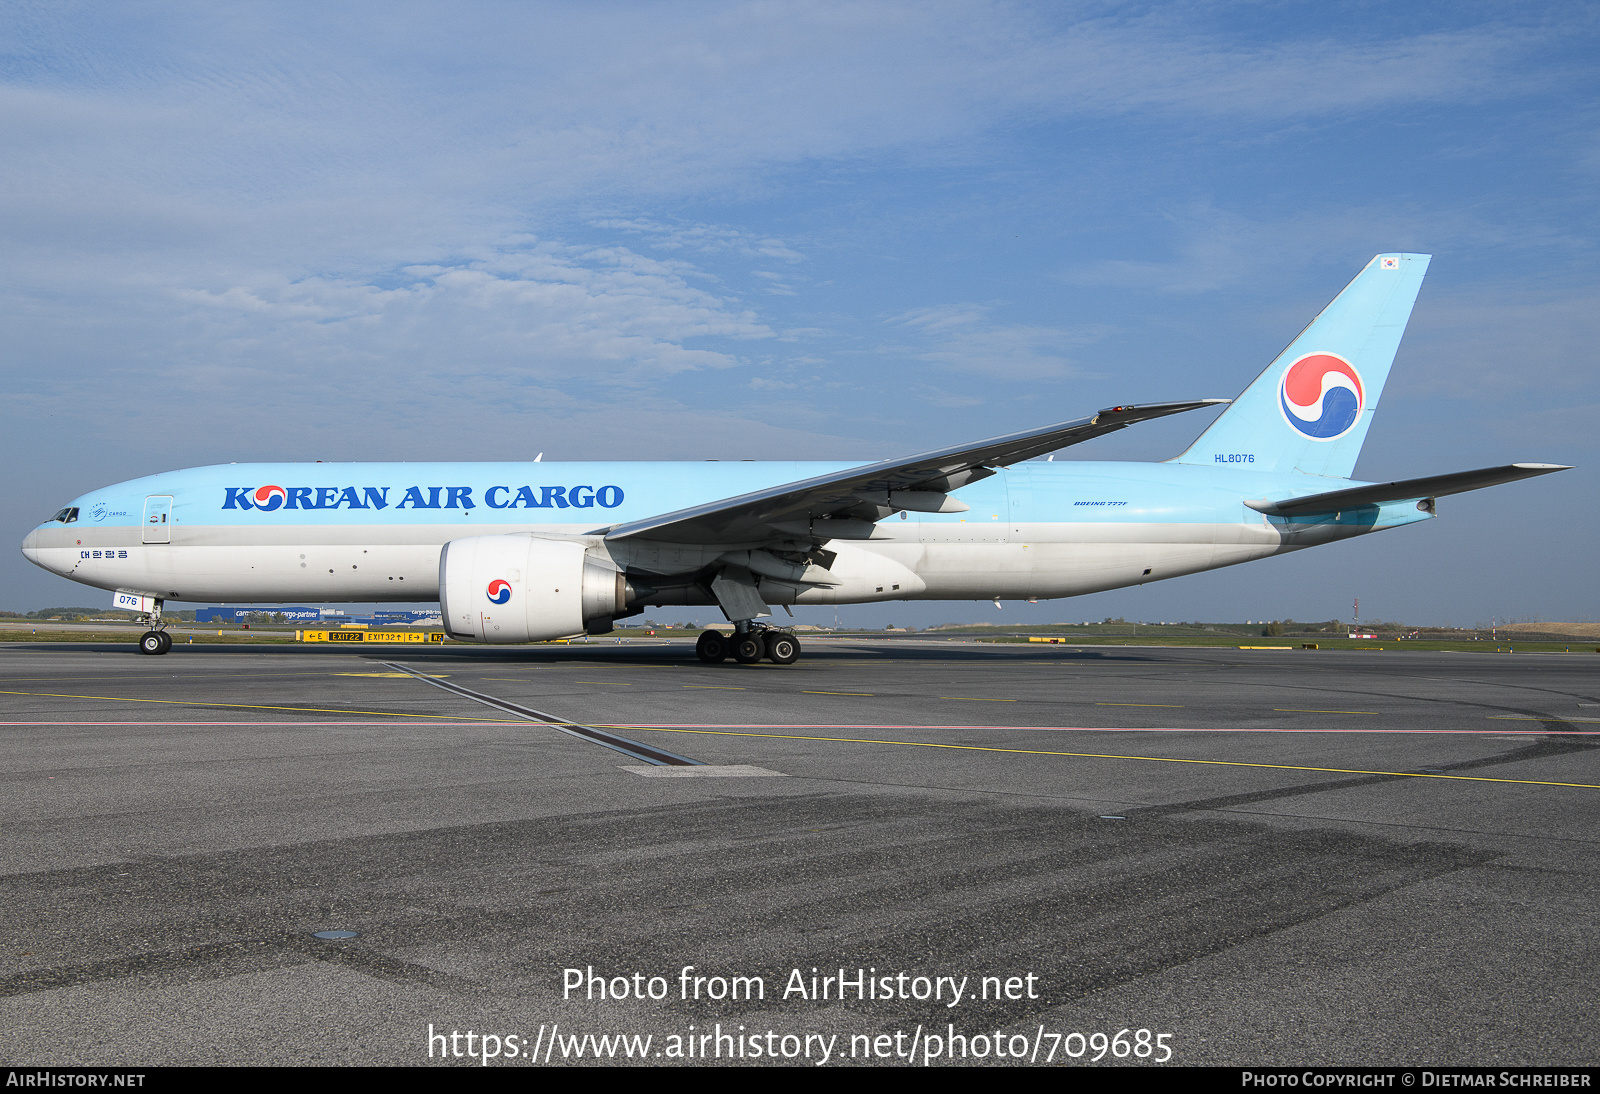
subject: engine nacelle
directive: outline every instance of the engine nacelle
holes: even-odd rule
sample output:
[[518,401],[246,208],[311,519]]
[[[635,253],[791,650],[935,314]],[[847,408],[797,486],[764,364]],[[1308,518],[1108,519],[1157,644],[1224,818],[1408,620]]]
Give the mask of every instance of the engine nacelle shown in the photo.
[[447,633],[456,640],[487,643],[524,643],[584,634],[590,622],[626,614],[627,586],[625,575],[588,557],[585,544],[574,540],[539,538],[525,533],[453,539],[441,550],[439,592],[442,618]]

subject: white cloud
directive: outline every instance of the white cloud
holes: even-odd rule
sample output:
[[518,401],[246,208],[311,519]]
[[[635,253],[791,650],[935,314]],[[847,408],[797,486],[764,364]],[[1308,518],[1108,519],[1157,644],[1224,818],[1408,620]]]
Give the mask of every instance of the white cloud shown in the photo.
[[883,347],[879,352],[893,356],[909,356],[943,370],[981,375],[995,380],[1020,381],[1063,378],[1082,375],[1068,351],[1099,340],[1106,333],[1105,328],[1089,327],[1073,330],[1037,325],[994,323],[990,318],[991,307],[972,303],[915,309],[889,321],[919,338],[914,344]]
[[[137,302],[149,314],[159,314],[160,343],[141,332],[60,331],[88,367],[43,370],[26,385],[38,403],[89,409],[106,401],[149,407],[180,394],[193,413],[210,414],[247,406],[253,413],[293,415],[309,398],[327,405],[360,406],[365,413],[408,415],[422,393],[434,416],[448,408],[581,406],[651,389],[671,375],[703,369],[730,369],[742,363],[727,347],[775,337],[752,312],[689,283],[683,269],[617,248],[573,248],[544,243],[534,249],[463,264],[408,267],[394,275],[402,283],[386,287],[351,279],[258,277],[253,283],[208,289],[154,287]],[[701,341],[714,341],[719,348],[695,348]]]
[[1555,71],[1513,70],[1516,62],[1536,55],[1558,32],[1548,25],[1493,24],[1394,39],[1325,35],[1282,41],[1245,41],[1218,33],[1196,17],[1204,11],[1169,8],[1141,18],[1089,21],[1072,28],[1045,48],[1078,62],[1060,85],[1082,108],[1124,113],[1148,108],[1181,117],[1277,119],[1311,118],[1409,103],[1474,101],[1517,94],[1559,78]]
[[[1508,233],[1504,226],[1489,225],[1474,215],[1453,210],[1376,209],[1358,206],[1297,210],[1275,215],[1244,215],[1203,200],[1164,215],[1172,240],[1168,258],[1127,257],[1086,262],[1067,268],[1062,278],[1070,284],[1194,294],[1253,287],[1257,291],[1275,292],[1287,277],[1332,266],[1352,278],[1372,255],[1385,251],[1422,251],[1470,240],[1477,245],[1505,245]],[[1329,284],[1328,299],[1343,285]]]
[[[1505,97],[1562,77],[1558,67],[1517,66],[1560,38],[1560,26],[1492,24],[1392,40],[1241,39],[1208,25],[1203,7],[1120,17],[1086,17],[1080,9],[1008,5],[857,3],[830,4],[381,6],[187,8],[138,5],[113,12],[0,14],[0,37],[26,58],[0,87],[0,179],[41,209],[172,208],[250,237],[235,212],[270,213],[275,227],[322,220],[322,234],[298,236],[299,254],[347,253],[382,236],[387,249],[405,240],[442,244],[452,232],[503,229],[541,203],[703,192],[708,187],[744,186],[770,166],[939,146],[1018,120],[1144,116],[1197,123],[1315,118],[1402,104]],[[731,249],[796,261],[788,244],[756,231],[624,215],[607,226],[650,235],[661,248]]]
[[[686,249],[704,253],[732,252],[743,256],[778,259],[789,262],[801,262],[804,256],[793,250],[780,239],[765,237],[731,226],[694,223],[666,223],[641,217],[600,219],[594,222],[596,227],[644,236],[652,247],[668,250]],[[759,276],[775,277],[781,275],[757,272]]]

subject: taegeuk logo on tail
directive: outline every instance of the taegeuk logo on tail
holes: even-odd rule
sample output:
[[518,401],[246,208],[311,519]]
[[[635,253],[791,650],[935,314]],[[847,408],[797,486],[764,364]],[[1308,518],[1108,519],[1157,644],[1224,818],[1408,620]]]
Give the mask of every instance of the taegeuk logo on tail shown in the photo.
[[1359,374],[1349,362],[1335,354],[1319,352],[1300,357],[1286,369],[1280,382],[1280,405],[1285,421],[1301,434],[1313,440],[1330,441],[1343,436],[1356,425],[1364,407],[1364,388]]

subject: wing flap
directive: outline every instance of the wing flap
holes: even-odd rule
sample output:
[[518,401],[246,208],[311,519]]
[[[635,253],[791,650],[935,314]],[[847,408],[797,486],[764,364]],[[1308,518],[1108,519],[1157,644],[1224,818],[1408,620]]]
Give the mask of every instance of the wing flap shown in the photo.
[[725,499],[613,527],[605,533],[607,540],[642,538],[682,543],[757,543],[789,534],[802,525],[812,530],[806,538],[827,539],[825,524],[837,517],[855,526],[862,508],[880,504],[892,512],[897,491],[918,494],[918,505],[933,505],[929,494],[943,494],[993,474],[995,467],[1006,466],[1125,428],[1138,422],[1222,404],[1229,400],[1210,399],[1175,403],[1117,406],[1083,419],[997,437],[971,445],[951,447],[896,460],[888,460]]

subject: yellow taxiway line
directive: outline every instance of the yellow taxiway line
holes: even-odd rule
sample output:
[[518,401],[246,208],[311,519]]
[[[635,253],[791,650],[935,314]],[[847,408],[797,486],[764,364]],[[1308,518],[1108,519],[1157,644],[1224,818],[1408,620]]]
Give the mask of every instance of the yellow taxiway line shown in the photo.
[[203,702],[188,700],[168,700],[89,695],[49,693],[34,693],[18,691],[0,690],[0,695],[64,698],[120,702],[146,703],[195,707],[211,707],[233,709],[272,710],[296,712],[335,713],[349,715],[359,714],[393,718],[417,718],[461,722],[465,721],[504,722],[506,719],[473,718],[454,715],[421,714],[374,711],[253,704]]
[[1096,754],[1041,750],[1033,750],[927,742],[826,737],[795,734],[770,734],[702,729],[669,729],[660,727],[618,724],[597,725],[596,728],[641,731],[802,740],[838,743],[854,743],[1062,757],[1159,762],[1280,770],[1478,782],[1552,786],[1600,790],[1600,785],[1565,782],[1355,769],[1349,769],[1136,755]]

